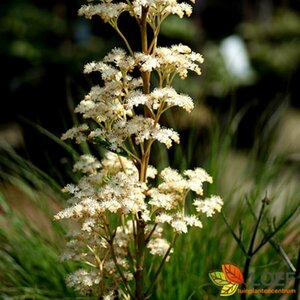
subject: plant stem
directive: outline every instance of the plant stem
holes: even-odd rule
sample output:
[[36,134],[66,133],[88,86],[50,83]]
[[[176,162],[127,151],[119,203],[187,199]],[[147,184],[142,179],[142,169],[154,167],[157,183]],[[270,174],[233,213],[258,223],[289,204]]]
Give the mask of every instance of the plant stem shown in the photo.
[[[268,202],[268,201],[266,198],[262,200],[262,205],[259,214],[252,236],[249,246],[249,248],[247,252],[247,256],[244,268],[243,276],[244,278],[244,282],[242,287],[245,289],[249,273],[250,264],[254,254],[253,248],[254,248],[255,241],[259,226],[260,223],[262,218],[265,207]],[[246,299],[246,295],[247,294],[243,293],[241,295],[241,300],[245,300]]]
[[155,231],[155,230],[157,227],[157,222],[153,227],[152,229],[148,235],[145,240],[145,244],[147,244],[149,242],[152,235]]
[[233,229],[230,225],[226,218],[226,217],[222,211],[221,214],[223,218],[226,225],[230,231],[233,237],[236,241],[238,245],[244,254],[247,255],[247,252],[244,245],[242,241],[236,234]]
[[[138,212],[136,219],[136,233],[135,237],[136,257],[136,261],[135,282],[136,286],[135,295],[135,300],[145,300],[144,287],[144,263],[146,242],[145,231],[145,223],[141,216],[141,212]],[[144,152],[142,151],[141,159],[139,165],[139,178],[140,182],[146,182],[146,176],[150,155],[152,141],[146,141],[144,145],[147,150]],[[147,21],[148,7],[142,6],[142,13],[140,25],[141,36],[142,50],[143,53],[148,54],[148,44],[147,25]],[[150,84],[151,72],[141,72],[143,83],[143,94],[150,94]],[[148,113],[146,105],[144,112],[145,117],[149,116],[149,111]]]
[[298,256],[297,260],[295,276],[294,288],[296,291],[296,292],[293,296],[293,300],[297,300],[299,295],[300,281],[300,247],[299,249]]
[[141,219],[140,212],[138,218],[137,223],[136,244],[136,266],[135,279],[136,285],[135,296],[134,300],[141,300],[145,299],[144,294],[144,267],[145,245],[145,224],[143,220]]
[[[135,238],[136,250],[136,264],[135,281],[136,283],[135,300],[141,300],[145,299],[144,294],[144,261],[146,241],[145,232],[145,224],[141,217],[141,212],[139,212],[137,217],[136,224],[136,234]],[[139,179],[142,183],[146,181],[146,175],[148,166],[150,151],[146,151],[142,156],[139,172]]]
[[141,26],[141,35],[142,51],[143,53],[148,54],[148,44],[147,27],[147,19],[148,7],[146,7],[142,6]]
[[123,34],[118,27],[118,25],[116,24],[111,26],[116,30],[116,31],[122,39],[124,42],[131,56],[134,57],[134,54],[132,49],[128,41],[124,35]]
[[172,242],[169,247],[161,262],[159,267],[156,272],[154,276],[154,278],[151,283],[148,289],[147,290],[146,294],[146,298],[148,298],[151,291],[156,282],[161,271],[172,249],[175,243],[178,236],[178,234],[175,234],[175,235]]
[[[148,54],[148,44],[147,25],[147,19],[148,7],[142,7],[142,11],[141,22],[140,26],[141,34],[142,51],[143,53]],[[142,72],[143,88],[144,95],[145,94],[149,94],[150,92],[150,72]]]

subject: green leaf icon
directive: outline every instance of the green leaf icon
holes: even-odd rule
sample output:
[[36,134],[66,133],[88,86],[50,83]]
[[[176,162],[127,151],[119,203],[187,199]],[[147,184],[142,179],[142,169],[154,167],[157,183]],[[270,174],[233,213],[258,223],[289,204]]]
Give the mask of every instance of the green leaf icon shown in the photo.
[[234,294],[237,290],[238,288],[238,284],[232,283],[228,283],[228,284],[223,286],[220,293],[220,296],[230,296]]
[[229,284],[230,284],[226,279],[226,278],[224,273],[219,271],[217,271],[209,273],[209,276],[213,283],[218,286],[225,286]]

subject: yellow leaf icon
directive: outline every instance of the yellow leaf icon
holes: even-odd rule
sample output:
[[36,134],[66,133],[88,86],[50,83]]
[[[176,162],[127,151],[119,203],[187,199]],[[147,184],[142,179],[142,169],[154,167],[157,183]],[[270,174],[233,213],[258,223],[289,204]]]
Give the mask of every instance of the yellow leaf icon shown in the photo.
[[223,286],[220,293],[220,296],[230,296],[234,294],[237,290],[238,288],[238,284],[232,283],[228,283],[228,284]]

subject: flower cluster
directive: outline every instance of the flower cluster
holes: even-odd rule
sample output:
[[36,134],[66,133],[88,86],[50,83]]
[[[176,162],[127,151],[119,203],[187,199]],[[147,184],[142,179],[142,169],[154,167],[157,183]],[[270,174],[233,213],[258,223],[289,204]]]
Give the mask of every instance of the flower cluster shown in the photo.
[[[149,202],[153,207],[156,213],[155,222],[160,223],[169,223],[174,230],[178,233],[187,233],[188,229],[188,226],[193,226],[202,228],[202,224],[197,215],[188,215],[184,212],[186,195],[189,191],[193,191],[199,196],[203,196],[203,183],[206,182],[212,183],[212,179],[204,169],[198,168],[194,170],[186,170],[183,176],[176,171],[168,167],[161,172],[161,176],[164,181],[156,188],[152,188],[149,192],[151,199]],[[207,217],[211,217],[215,211],[220,211],[222,204],[222,200],[217,196],[213,196],[205,200],[195,199],[193,204],[196,208],[197,212],[205,213]]]
[[[171,0],[143,0],[125,1],[102,0],[96,4],[83,5],[78,13],[89,19],[95,15],[99,16],[113,27],[125,42],[128,51],[116,47],[100,61],[86,64],[83,73],[100,72],[103,84],[94,86],[74,110],[81,115],[85,122],[69,130],[62,135],[62,139],[75,139],[76,143],[88,142],[103,146],[108,150],[101,161],[90,154],[84,154],[74,165],[73,171],[83,174],[77,184],[69,184],[62,190],[70,195],[69,206],[56,214],[55,219],[65,219],[74,220],[80,225],[77,232],[72,234],[67,245],[67,251],[62,255],[61,260],[74,260],[83,262],[86,266],[69,275],[66,283],[83,294],[91,293],[103,299],[146,299],[151,295],[144,291],[144,262],[146,254],[150,254],[160,259],[161,263],[152,282],[156,281],[162,265],[170,258],[177,235],[187,233],[190,226],[202,228],[202,218],[211,216],[220,211],[223,203],[219,196],[203,197],[205,183],[212,183],[212,178],[202,167],[180,173],[176,170],[168,167],[158,172],[154,167],[150,165],[152,144],[157,141],[169,148],[180,141],[179,134],[171,128],[160,125],[161,116],[169,109],[176,106],[181,108],[187,112],[191,112],[194,106],[193,100],[187,95],[178,93],[171,85],[176,76],[184,80],[190,71],[201,75],[200,65],[203,61],[202,55],[194,52],[187,46],[180,44],[169,47],[157,47],[157,39],[161,24],[171,13],[182,17],[191,14],[192,8],[188,3]],[[123,34],[118,27],[118,18],[124,11],[136,19],[141,31],[142,52],[134,52]],[[166,228],[174,234],[172,242],[164,238]],[[158,83],[156,87],[151,86],[151,80],[155,76]],[[148,36],[147,31],[150,27],[152,34]],[[196,196],[195,200],[189,200],[191,196]]]
[[127,258],[130,239],[132,233],[132,229],[130,226],[116,227],[115,235],[113,240],[101,237],[101,228],[87,234],[83,231],[75,232],[70,236],[70,240],[67,245],[67,250],[61,257],[62,261],[72,260],[83,261],[92,268],[90,270],[84,269],[80,269],[69,275],[66,280],[68,285],[83,294],[97,294],[106,295],[107,299],[111,299],[109,295],[113,296],[116,293],[121,295],[123,292],[119,287],[118,283],[122,280],[120,273],[115,272],[116,266],[122,271],[122,275],[128,282],[133,280],[133,274],[129,268],[129,262]]
[[[104,83],[104,87],[94,86],[76,108],[75,112],[82,114],[83,118],[94,120],[100,127],[91,131],[86,124],[70,129],[63,135],[63,139],[70,138],[75,138],[78,143],[88,140],[94,140],[100,137],[105,140],[110,150],[117,151],[130,137],[134,138],[136,144],[140,144],[146,140],[156,140],[164,144],[169,148],[173,141],[179,144],[179,136],[173,129],[161,127],[158,122],[161,114],[171,107],[178,106],[189,112],[193,109],[194,105],[192,100],[188,95],[178,94],[173,88],[168,85],[170,76],[172,77],[177,74],[182,78],[186,78],[188,69],[200,74],[199,64],[203,61],[202,56],[191,51],[189,47],[181,45],[177,45],[170,48],[157,48],[156,55],[151,56],[141,53],[134,53],[134,57],[126,55],[125,51],[119,48],[114,49],[100,62],[93,62],[85,65],[84,72],[88,73],[97,71],[101,73]],[[144,94],[140,88],[143,83],[140,77],[136,78],[131,75],[136,67],[145,72],[156,70],[161,80],[161,87],[156,88],[148,94]],[[146,106],[151,114],[151,119],[136,113],[135,109],[141,105]]]
[[185,15],[190,16],[192,12],[192,6],[184,2],[179,3],[175,0],[135,0],[131,2],[120,2],[114,3],[110,0],[104,0],[97,4],[90,4],[82,6],[79,11],[79,15],[84,16],[89,19],[96,15],[101,17],[104,22],[115,23],[122,12],[128,11],[133,17],[137,18],[141,18],[142,14],[142,7],[146,7],[148,10],[147,20],[150,25],[154,26],[156,18],[158,18],[163,21],[167,17],[172,14],[177,15],[181,18]]
[[194,72],[199,75],[202,73],[198,65],[204,62],[203,58],[201,54],[193,52],[189,47],[185,45],[180,44],[178,45],[174,45],[169,48],[167,47],[157,47],[156,50],[155,55],[151,55],[142,53],[137,53],[136,57],[140,64],[141,70],[145,72],[155,70],[160,74],[162,78],[171,77],[177,74],[179,75],[181,79],[186,79],[189,70]]
[[[69,200],[70,206],[56,214],[55,219],[77,219],[81,225],[80,231],[74,234],[67,246],[69,250],[62,255],[62,260],[81,260],[97,269],[90,272],[81,269],[70,275],[67,280],[69,286],[72,286],[83,293],[92,292],[100,283],[107,288],[107,292],[118,288],[111,283],[123,281],[115,270],[117,264],[128,281],[133,278],[133,270],[129,271],[128,253],[130,246],[136,234],[134,222],[116,228],[113,235],[109,232],[108,225],[110,215],[115,214],[128,220],[133,216],[140,214],[140,219],[149,224],[145,231],[146,236],[155,227],[146,245],[152,255],[165,256],[171,244],[162,237],[163,232],[162,227],[164,223],[168,223],[176,234],[188,233],[188,227],[203,227],[198,215],[188,215],[184,210],[187,193],[191,190],[199,196],[203,196],[203,186],[205,182],[212,183],[212,179],[205,170],[198,168],[191,170],[186,170],[183,175],[168,167],[160,172],[161,183],[157,187],[151,186],[149,182],[145,183],[139,181],[138,171],[131,160],[108,151],[101,163],[94,157],[90,155],[83,155],[79,161],[75,163],[74,168],[86,174],[77,185],[68,184],[63,190],[73,196]],[[221,210],[222,202],[221,197],[213,196],[202,201],[198,198],[193,201],[196,211],[210,217],[217,211]],[[148,166],[147,178],[155,178],[157,171],[154,167]],[[103,284],[108,274],[110,279],[108,283]],[[113,257],[110,251],[113,247]],[[99,272],[99,262],[101,262],[101,267]]]

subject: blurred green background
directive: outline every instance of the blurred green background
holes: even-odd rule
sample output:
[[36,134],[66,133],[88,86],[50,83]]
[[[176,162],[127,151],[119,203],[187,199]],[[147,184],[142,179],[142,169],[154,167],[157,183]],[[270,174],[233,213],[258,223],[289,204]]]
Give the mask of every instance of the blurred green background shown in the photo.
[[[204,230],[181,238],[170,262],[167,266],[152,299],[217,299],[218,291],[206,275],[213,269],[219,269],[222,262],[233,262],[243,268],[245,258],[232,233],[242,232],[247,246],[265,193],[272,199],[259,231],[262,239],[265,232],[281,227],[257,255],[251,267],[253,271],[290,271],[290,267],[279,248],[283,248],[292,265],[296,266],[299,251],[300,141],[300,0],[196,0],[192,17],[188,19],[169,18],[163,25],[159,45],[168,45],[181,42],[190,45],[193,50],[202,53],[205,59],[201,76],[175,82],[177,90],[192,95],[196,105],[192,115],[171,113],[165,120],[181,133],[181,144],[168,152],[158,145],[153,163],[161,168],[170,165],[181,170],[199,165],[205,167],[216,180],[207,192],[220,194],[225,202],[223,214],[205,222]],[[2,69],[1,84],[0,157],[0,299],[81,299],[64,286],[63,276],[75,266],[71,264],[62,265],[56,261],[63,248],[66,225],[53,223],[52,216],[66,201],[60,190],[63,185],[79,178],[72,174],[71,165],[78,152],[91,151],[95,154],[99,149],[81,148],[59,142],[57,138],[79,120],[73,114],[74,107],[100,78],[96,73],[88,76],[82,74],[83,64],[100,59],[113,47],[123,45],[111,28],[99,19],[86,20],[76,15],[82,1],[60,0],[47,1],[29,0],[2,0],[0,4],[0,56]],[[122,16],[120,21],[135,50],[139,50],[136,27],[128,17]],[[268,296],[249,295],[248,299],[264,299]],[[267,299],[292,299],[285,296],[271,296]],[[236,294],[232,299],[240,298]]]

